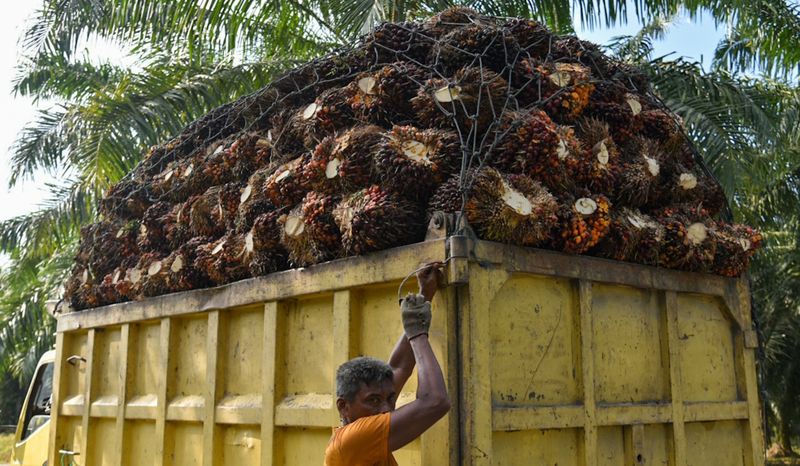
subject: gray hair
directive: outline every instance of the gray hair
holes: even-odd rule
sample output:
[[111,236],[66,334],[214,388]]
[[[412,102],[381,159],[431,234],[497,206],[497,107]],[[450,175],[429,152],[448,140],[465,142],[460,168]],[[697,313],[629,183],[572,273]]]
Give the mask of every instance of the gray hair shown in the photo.
[[353,401],[362,384],[369,385],[393,379],[393,372],[390,366],[386,362],[370,357],[357,357],[343,364],[338,368],[336,376],[337,396],[348,401]]

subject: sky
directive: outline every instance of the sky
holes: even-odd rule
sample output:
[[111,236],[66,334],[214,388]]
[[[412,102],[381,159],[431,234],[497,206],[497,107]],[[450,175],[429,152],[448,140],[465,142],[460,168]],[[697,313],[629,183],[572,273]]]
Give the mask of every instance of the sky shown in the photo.
[[[48,198],[44,184],[58,179],[42,175],[9,189],[8,182],[10,174],[11,150],[18,134],[27,122],[33,120],[37,110],[30,99],[12,95],[12,90],[18,61],[19,39],[24,30],[25,23],[34,13],[39,1],[33,0],[20,2],[11,2],[6,5],[0,18],[0,106],[3,110],[2,124],[0,128],[0,221],[34,211]],[[687,17],[679,17],[669,31],[665,40],[655,43],[655,57],[672,53],[676,56],[685,56],[709,64],[716,44],[725,32],[715,27],[711,19],[702,17],[692,22]],[[583,30],[577,27],[579,37],[603,45],[613,36],[635,34],[639,28],[638,24],[633,23],[626,26],[608,29]],[[93,56],[104,56],[114,59],[115,53],[102,45],[93,45],[90,50]],[[122,60],[118,52],[115,59]]]

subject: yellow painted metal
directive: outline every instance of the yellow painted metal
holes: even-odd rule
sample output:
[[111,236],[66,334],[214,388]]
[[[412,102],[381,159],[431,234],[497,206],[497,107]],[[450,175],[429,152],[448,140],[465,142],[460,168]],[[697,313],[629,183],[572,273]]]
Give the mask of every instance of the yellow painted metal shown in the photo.
[[[670,465],[762,466],[764,458],[747,288],[743,281],[653,268],[476,241],[448,263],[448,285],[435,298],[431,341],[444,371],[453,402],[451,413],[417,441],[395,453],[400,465]],[[397,305],[397,285],[421,263],[448,258],[448,240],[440,239],[366,256],[337,261],[208,290],[200,290],[66,315],[59,317],[50,452],[51,464],[60,464],[59,450],[77,451],[76,465],[318,465],[338,416],[335,407],[334,369],[349,358],[363,354],[386,358],[401,331]],[[417,379],[413,376],[401,397],[401,404],[413,399]],[[87,358],[86,363],[74,365],[63,362],[72,354]]]

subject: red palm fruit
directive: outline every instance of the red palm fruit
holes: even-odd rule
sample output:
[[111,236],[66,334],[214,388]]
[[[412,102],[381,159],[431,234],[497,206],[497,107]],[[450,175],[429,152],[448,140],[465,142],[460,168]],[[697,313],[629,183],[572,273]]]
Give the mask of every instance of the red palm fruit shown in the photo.
[[638,118],[647,103],[643,98],[631,93],[627,93],[623,95],[621,100],[613,100],[609,101],[597,99],[593,99],[586,110],[586,115],[595,118],[599,119],[607,123],[613,136],[618,143],[622,144],[626,143],[642,133],[643,124],[643,120]]
[[615,260],[635,262],[647,265],[658,265],[658,253],[664,238],[665,227],[649,216],[635,209],[624,207],[611,210],[611,221],[609,230],[593,250],[592,254],[597,256]]
[[571,122],[581,116],[588,104],[595,87],[592,81],[591,72],[589,68],[578,63],[560,62],[543,62],[536,59],[522,59],[515,66],[514,83],[520,90],[517,96],[522,106],[528,106],[535,105],[545,110],[554,120],[565,123]]
[[500,170],[509,173],[524,173],[532,175],[536,171],[541,170],[550,160],[555,158],[559,147],[559,136],[556,126],[545,112],[535,109],[525,112],[510,112],[505,114],[501,126],[498,130],[501,134],[499,141],[491,155],[491,164]]
[[666,166],[668,174],[678,170],[690,170],[694,169],[696,165],[695,158],[695,152],[688,139],[683,133],[676,133],[662,143],[664,151],[667,155]]
[[303,169],[310,157],[305,155],[294,159],[278,167],[267,177],[263,187],[266,197],[277,207],[281,207],[292,206],[301,200],[307,191],[306,182],[303,177]]
[[354,121],[350,104],[354,90],[347,87],[326,90],[312,102],[300,108],[293,116],[289,124],[296,127],[291,131],[302,139],[305,149],[311,150],[327,136],[349,125]]
[[428,19],[422,26],[422,30],[427,36],[438,39],[455,29],[468,25],[474,24],[481,25],[490,25],[495,23],[491,18],[486,16],[471,8],[458,6],[447,9]]
[[691,207],[668,207],[655,212],[655,217],[665,228],[664,244],[660,251],[659,258],[660,265],[669,268],[701,272],[709,271],[714,262],[716,251],[716,240],[709,232],[713,223],[704,209]]
[[274,169],[271,167],[264,167],[254,172],[249,178],[247,183],[242,189],[239,200],[239,205],[234,223],[235,229],[237,233],[245,233],[252,227],[253,223],[258,216],[275,208],[266,196],[264,186],[267,179]]
[[469,193],[469,197],[465,207],[468,222],[474,227],[479,236],[488,240],[528,246],[538,246],[550,240],[553,228],[557,223],[558,204],[554,197],[537,182],[524,175],[504,175],[491,168],[484,168],[476,174]]
[[240,180],[245,180],[256,170],[265,166],[270,162],[272,153],[272,143],[267,136],[250,132],[239,135],[231,145],[229,150],[225,152],[224,156],[228,158],[226,162],[232,169],[235,179]]
[[393,23],[387,22],[378,26],[366,36],[363,48],[366,52],[366,61],[371,64],[391,63],[400,60],[408,60],[423,64],[434,41],[431,37],[423,33],[421,24],[411,22]]
[[411,126],[395,126],[379,146],[375,159],[376,168],[380,185],[403,195],[410,199],[425,200],[434,188],[452,174],[461,164],[461,145],[457,134],[451,131],[438,129],[421,129]]
[[343,198],[333,211],[333,216],[341,234],[343,248],[346,255],[358,255],[420,241],[424,238],[424,214],[420,206],[386,189],[374,185]]
[[614,201],[618,206],[641,207],[647,205],[657,205],[660,200],[662,180],[663,176],[662,169],[663,161],[667,158],[662,148],[656,141],[640,137],[633,140],[626,148],[623,162],[614,195]]
[[426,80],[429,73],[413,63],[399,61],[388,65],[376,71],[372,71],[359,74],[349,85],[350,106],[356,119],[365,122],[387,125],[397,121],[408,121],[414,116],[410,101],[416,93],[418,87]]
[[236,183],[230,183],[225,185],[211,187],[193,202],[189,211],[189,230],[193,236],[206,236],[217,237],[225,233],[228,228],[232,228],[238,208],[242,188]]
[[240,280],[250,277],[249,268],[249,262],[252,252],[247,250],[245,243],[245,235],[240,235],[233,233],[229,233],[218,239],[202,245],[197,248],[194,263],[196,269],[204,273],[214,285],[221,285]]
[[684,204],[702,208],[707,210],[711,216],[715,215],[723,209],[726,204],[725,194],[720,184],[715,180],[701,171],[682,169],[678,167],[667,180],[666,194],[671,204]]
[[747,270],[750,260],[762,244],[763,238],[759,231],[746,225],[738,224],[730,224],[723,222],[716,222],[710,233],[716,244],[717,248],[712,269],[713,273],[729,277],[738,277]]
[[248,233],[248,242],[252,244],[252,248],[254,252],[260,252],[277,248],[281,248],[280,243],[282,230],[278,220],[283,215],[283,211],[275,210],[263,213],[257,217]]
[[511,100],[508,83],[499,75],[491,71],[476,67],[466,67],[457,71],[451,79],[435,78],[429,79],[418,91],[412,102],[417,119],[424,127],[457,128],[465,135],[473,130],[479,135],[491,128],[509,107]]
[[646,137],[661,142],[665,142],[678,135],[682,135],[681,131],[683,125],[679,116],[665,109],[655,108],[656,109],[643,110],[634,116],[640,123],[642,130],[642,134]]
[[137,255],[139,251],[136,239],[139,227],[139,221],[102,221],[97,223],[95,227],[90,230],[91,235],[84,237],[81,241],[87,241],[90,246],[85,263],[92,276],[99,280],[114,270],[125,258]]
[[440,38],[431,49],[428,62],[447,76],[466,66],[482,67],[500,74],[504,73],[519,56],[520,52],[519,45],[514,37],[507,30],[491,25],[468,24],[454,29]]
[[581,254],[589,250],[599,243],[608,232],[610,228],[610,202],[603,194],[587,194],[582,197],[574,196],[566,196],[562,200],[559,212],[560,227],[555,242],[555,247],[566,252]]
[[329,194],[355,191],[368,184],[373,180],[375,169],[374,155],[381,146],[386,138],[386,134],[382,128],[374,125],[357,126],[336,137],[330,136],[321,142],[316,148],[309,161],[303,168],[303,177],[312,189]]
[[623,76],[616,76],[614,70],[616,63],[611,61],[603,52],[599,46],[593,43],[579,39],[573,36],[568,36],[560,38],[554,38],[550,47],[549,54],[549,58],[555,62],[568,61],[578,61],[585,66],[589,67],[598,78],[603,81],[613,78],[623,78]]
[[171,250],[166,235],[164,219],[171,212],[174,207],[172,203],[160,201],[154,204],[144,213],[139,229],[137,241],[140,250],[144,252],[165,251]]
[[552,34],[548,30],[545,26],[538,22],[530,19],[516,18],[511,18],[504,23],[503,28],[509,32],[516,40],[521,50],[520,58],[527,57],[540,58],[544,58],[550,50],[553,38]]
[[584,153],[584,157],[579,161],[576,171],[576,184],[594,192],[612,194],[617,184],[622,164],[621,155],[617,146],[609,131],[608,125],[601,121],[593,118],[582,119],[579,128],[579,136],[582,142],[587,149]]
[[100,202],[100,213],[106,218],[130,219],[141,217],[145,211],[152,204],[150,190],[148,186],[140,180],[129,178],[121,181],[109,188]]
[[464,192],[462,189],[463,184],[460,174],[456,173],[438,187],[434,192],[429,201],[426,219],[430,220],[433,212],[440,211],[447,213],[455,213],[461,211],[464,200]]
[[335,197],[312,191],[308,193],[301,204],[279,218],[279,223],[282,229],[281,236],[281,242],[288,252],[290,264],[302,267],[332,259],[341,254],[340,234],[333,217],[333,210],[338,201]]
[[190,213],[192,205],[198,198],[198,196],[194,196],[185,202],[175,204],[169,212],[161,218],[161,224],[163,225],[164,235],[169,246],[167,250],[174,250],[186,241],[192,237],[190,233]]

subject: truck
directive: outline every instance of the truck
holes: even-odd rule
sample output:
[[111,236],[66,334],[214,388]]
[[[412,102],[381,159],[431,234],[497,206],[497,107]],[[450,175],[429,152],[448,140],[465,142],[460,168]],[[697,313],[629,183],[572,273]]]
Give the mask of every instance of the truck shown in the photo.
[[[358,354],[386,358],[401,329],[397,300],[399,293],[413,288],[405,280],[422,262],[446,261],[445,284],[434,299],[431,341],[444,372],[453,408],[442,421],[395,455],[400,465],[560,465],[763,466],[765,449],[754,352],[758,344],[752,321],[747,279],[679,271],[439,234],[434,230],[424,242],[218,286],[58,315],[56,349],[42,357],[17,427],[14,463],[29,465],[256,465],[307,466],[321,464],[326,444],[339,420],[335,405],[335,368]],[[412,376],[398,404],[414,399],[416,379]]]

